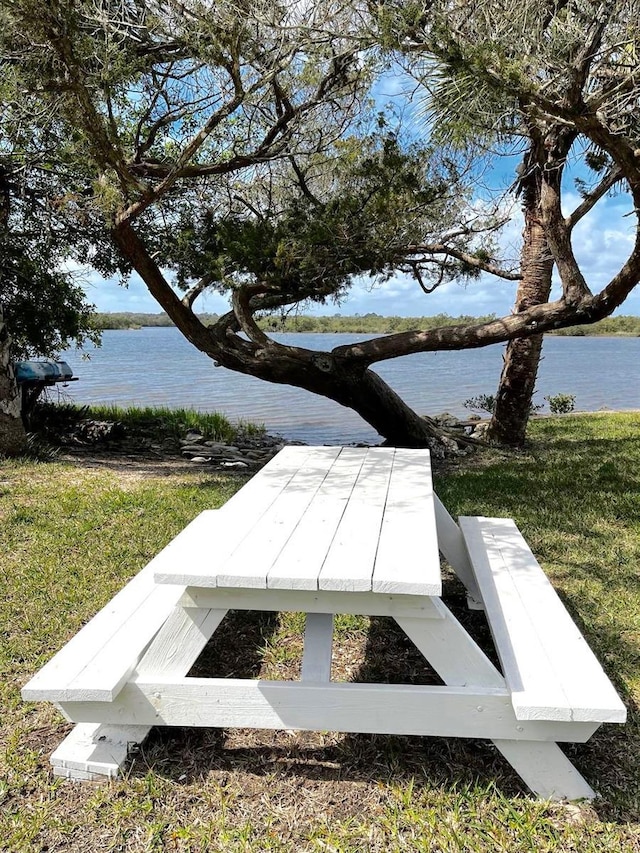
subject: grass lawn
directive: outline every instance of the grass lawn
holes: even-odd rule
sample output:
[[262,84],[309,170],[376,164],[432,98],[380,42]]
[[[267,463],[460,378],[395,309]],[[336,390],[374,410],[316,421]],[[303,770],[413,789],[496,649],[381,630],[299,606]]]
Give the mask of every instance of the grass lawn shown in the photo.
[[[11,851],[373,851],[640,851],[640,436],[640,415],[628,413],[542,419],[532,422],[528,451],[514,455],[485,451],[436,476],[437,492],[452,513],[513,516],[629,707],[627,726],[603,726],[587,744],[567,745],[567,754],[602,797],[590,805],[535,802],[500,755],[486,742],[408,737],[230,730],[154,730],[120,781],[99,785],[66,783],[51,776],[48,756],[71,728],[51,705],[22,703],[20,686],[137,571],[200,510],[221,505],[244,481],[199,469],[187,473],[140,477],[55,462],[0,462],[0,569],[4,590],[0,604],[0,849]],[[211,665],[236,676],[288,677],[300,667],[300,616],[249,614],[240,619],[232,615],[223,629],[233,644],[211,643],[198,665],[205,671]],[[428,679],[421,660],[408,641],[383,620],[346,617],[338,619],[334,663],[338,678],[368,680],[383,669],[392,681]],[[463,613],[461,588],[451,581],[447,599],[483,643],[488,638],[481,613]]]

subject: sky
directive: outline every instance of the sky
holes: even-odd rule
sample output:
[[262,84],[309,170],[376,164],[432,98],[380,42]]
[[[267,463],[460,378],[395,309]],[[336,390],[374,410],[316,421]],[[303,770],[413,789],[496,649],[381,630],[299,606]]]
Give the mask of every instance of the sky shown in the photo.
[[[332,315],[336,313],[347,315],[374,313],[386,316],[431,316],[439,314],[480,316],[489,314],[506,315],[511,311],[515,296],[516,284],[486,275],[465,285],[454,282],[441,285],[433,294],[425,295],[413,279],[398,276],[372,289],[369,281],[354,283],[347,299],[338,305],[312,306],[306,313]],[[631,206],[627,195],[603,199],[574,230],[574,249],[592,291],[600,290],[625,261],[631,250],[635,234]],[[89,299],[100,312],[129,312],[157,313],[161,310],[137,276],[132,277],[126,289],[113,280],[108,281],[89,273],[85,287]],[[521,211],[517,207],[500,240],[506,256],[517,257],[522,225]],[[221,314],[229,309],[228,300],[216,294],[199,299],[195,310]],[[640,315],[640,285],[616,313]],[[565,213],[578,203],[578,195],[569,193]],[[556,285],[552,299],[560,294]]]

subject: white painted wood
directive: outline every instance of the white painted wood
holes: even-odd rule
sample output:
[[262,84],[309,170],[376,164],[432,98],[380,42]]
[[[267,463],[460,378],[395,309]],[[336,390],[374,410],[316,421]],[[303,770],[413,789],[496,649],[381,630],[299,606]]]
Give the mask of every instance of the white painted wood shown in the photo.
[[[62,711],[81,724],[54,761],[54,773],[80,779],[116,774],[125,759],[128,741],[144,737],[150,725],[203,725],[332,730],[491,738],[529,785],[543,796],[591,796],[593,792],[551,740],[586,741],[603,720],[620,716],[621,703],[605,712],[584,697],[603,696],[603,690],[580,684],[597,670],[583,666],[576,672],[558,665],[558,645],[568,661],[584,658],[584,643],[565,611],[512,522],[492,524],[488,533],[470,519],[464,537],[432,491],[428,453],[423,451],[295,447],[282,452],[220,510],[203,513],[168,546],[24,688],[23,696],[60,702]],[[229,609],[298,610],[308,613],[301,683],[183,677]],[[331,684],[330,677],[333,612],[393,615],[448,686]],[[502,635],[508,684],[439,599],[440,571],[437,533],[443,554],[474,596],[477,575],[498,647]],[[536,631],[545,667],[551,666],[566,698],[559,705],[527,643]],[[543,615],[552,615],[553,630],[546,628]]]
[[149,643],[168,616],[182,593],[183,588],[156,586],[143,604],[118,631],[109,637],[100,651],[82,670],[78,675],[67,683],[64,694],[67,698],[82,699],[82,698],[109,701],[116,695],[134,669]]
[[444,604],[436,599],[437,606],[442,611],[444,619],[438,620],[429,620],[413,617],[395,617],[398,623],[432,667],[449,686],[493,687],[505,689],[505,679]]
[[[453,616],[443,603],[439,601],[439,606],[448,612],[448,616],[440,622],[428,621],[415,618],[397,618],[398,622],[433,667],[448,685],[471,686],[504,686],[506,681]],[[543,798],[590,798],[594,795],[591,788],[560,750],[555,742],[543,743],[512,739],[508,740],[494,739],[494,744],[534,793]]]
[[107,723],[101,724],[90,723],[77,725],[53,753],[50,760],[55,775],[80,781],[90,780],[95,781],[117,777],[132,745],[143,743],[151,726],[120,726]]
[[236,514],[245,518],[260,517],[282,491],[286,489],[292,478],[312,460],[324,459],[328,467],[342,449],[338,446],[324,447],[304,446],[286,446],[253,476],[250,481],[224,504],[221,510],[228,514]]
[[597,796],[595,792],[554,742],[532,742],[509,740],[493,740],[494,744],[514,768],[531,790],[541,798],[556,800],[592,799]]
[[54,702],[72,699],[91,698],[98,701],[110,701],[133,670],[140,656],[183,592],[183,588],[154,586],[152,570],[148,566],[135,577],[40,670],[22,689],[22,698],[28,701],[43,699]]
[[238,523],[226,517],[222,518],[220,510],[205,510],[196,517],[153,558],[148,567],[156,583],[163,582],[173,583],[173,580],[168,581],[163,577],[165,573],[179,574],[188,571],[195,572],[199,576],[215,572],[215,559],[218,553],[218,548],[232,548],[245,534],[245,529]]
[[[326,476],[315,494],[311,495],[306,510],[268,572],[267,587],[274,589],[318,589],[320,573],[328,553],[334,546],[343,515],[352,505],[352,494],[365,457],[362,450],[345,447],[327,472]],[[295,495],[294,500],[300,499]]]
[[455,574],[464,585],[467,592],[467,602],[469,609],[481,611],[484,607],[461,531],[458,525],[434,492],[434,506],[438,544],[440,552],[447,561]]
[[113,714],[123,723],[143,725],[250,727],[274,729],[325,730],[508,739],[585,741],[594,732],[598,724],[516,720],[507,690],[492,688],[436,687],[411,685],[320,683],[187,678],[181,679],[145,681],[137,680],[128,684],[110,707],[99,703],[65,703],[65,710],[73,720],[95,722]]
[[[317,453],[310,454],[275,501],[252,528],[250,536],[246,536],[231,557],[218,568],[217,583],[218,587],[267,587],[267,575],[314,498],[334,467],[340,470],[344,467],[339,459],[341,448],[320,448]],[[337,474],[335,480],[339,486],[341,477]]]
[[215,589],[187,587],[180,601],[182,607],[220,608],[242,610],[280,611],[314,613],[340,613],[356,615],[387,616],[418,616],[425,619],[443,619],[443,613],[437,599],[431,597],[403,595],[396,596],[379,594],[371,592],[357,593],[299,590],[268,590],[220,588]]
[[396,449],[373,574],[373,591],[382,593],[440,595],[442,590],[439,555],[436,530],[429,451]]
[[304,641],[304,648],[301,673],[301,680],[307,682],[330,682],[334,619],[333,614],[323,613],[306,613],[306,619]]
[[319,589],[352,592],[363,592],[372,590],[374,566],[395,452],[393,448],[372,448],[367,451],[363,461],[363,450],[352,449],[352,455],[360,456],[361,466],[357,479],[353,484],[349,502],[339,524],[319,576]]
[[605,673],[558,597],[512,519],[489,519],[470,517],[459,520],[483,598],[492,632],[510,690],[516,715],[522,720],[539,719],[612,722],[625,722],[627,712]]
[[114,778],[109,776],[78,770],[73,770],[58,766],[52,767],[53,776],[63,778],[69,781],[78,783],[86,781],[93,782],[99,782],[104,781],[108,778]]
[[153,674],[161,674],[166,677],[171,674],[182,675],[188,672],[227,613],[227,609],[184,609],[177,607],[168,618],[148,648],[137,667],[137,675],[144,673],[146,677]]
[[[182,539],[171,552],[167,549],[155,558],[154,574],[156,583],[207,586],[230,586],[264,588],[271,563],[297,523],[300,504],[320,487],[332,462],[340,453],[341,447],[285,448],[219,510],[208,534],[193,547]],[[284,510],[285,505],[292,512],[290,516]]]

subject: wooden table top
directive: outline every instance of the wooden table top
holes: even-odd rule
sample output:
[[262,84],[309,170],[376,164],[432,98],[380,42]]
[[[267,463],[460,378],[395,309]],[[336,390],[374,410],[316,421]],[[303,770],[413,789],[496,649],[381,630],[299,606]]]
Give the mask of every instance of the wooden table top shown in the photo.
[[411,449],[294,446],[284,448],[220,509],[202,512],[153,560],[155,582],[201,587],[316,590],[440,596],[442,590],[429,451]]

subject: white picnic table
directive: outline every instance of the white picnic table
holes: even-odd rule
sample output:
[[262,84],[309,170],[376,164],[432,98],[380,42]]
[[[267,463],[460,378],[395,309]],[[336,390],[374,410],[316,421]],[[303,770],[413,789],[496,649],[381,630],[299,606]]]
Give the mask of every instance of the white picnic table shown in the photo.
[[[557,746],[557,741],[585,742],[603,722],[624,722],[627,711],[511,519],[468,517],[455,522],[434,493],[428,451],[386,448],[286,447],[220,509],[202,512],[32,678],[23,690],[23,699],[53,701],[76,727],[51,757],[55,774],[81,780],[118,775],[132,743],[140,743],[152,726],[244,727],[486,738],[492,742],[539,797],[592,798],[595,792]],[[300,681],[188,677],[188,672],[229,610],[295,611],[307,614]],[[332,682],[331,677],[333,618],[338,613],[393,617],[443,681],[442,685]],[[485,609],[501,664],[499,671],[442,601],[441,555],[466,587],[470,607]]]

